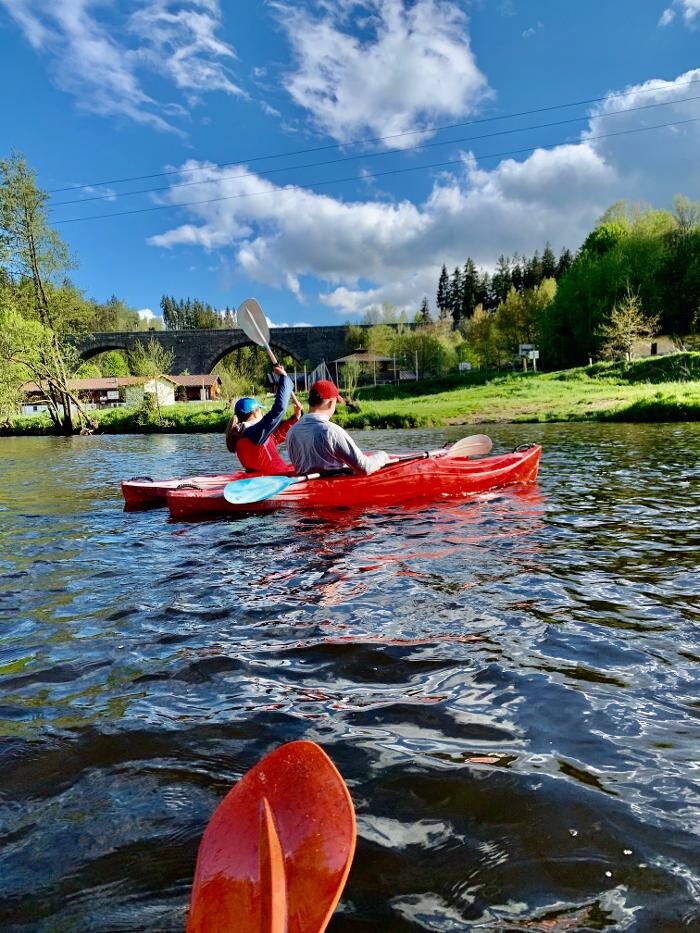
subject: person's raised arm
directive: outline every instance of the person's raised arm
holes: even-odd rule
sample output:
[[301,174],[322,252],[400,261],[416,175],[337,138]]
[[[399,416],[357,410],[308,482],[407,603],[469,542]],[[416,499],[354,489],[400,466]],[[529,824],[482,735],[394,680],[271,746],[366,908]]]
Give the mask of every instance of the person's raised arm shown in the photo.
[[282,419],[289,404],[293,387],[292,381],[281,365],[273,367],[273,372],[279,376],[275,398],[271,409],[256,424],[246,429],[245,436],[258,446],[264,444],[277,427]]

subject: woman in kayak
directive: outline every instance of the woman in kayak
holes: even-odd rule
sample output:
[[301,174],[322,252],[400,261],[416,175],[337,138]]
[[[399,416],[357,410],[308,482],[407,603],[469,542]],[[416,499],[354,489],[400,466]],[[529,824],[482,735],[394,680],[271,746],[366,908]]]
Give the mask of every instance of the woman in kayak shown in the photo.
[[284,415],[291,398],[293,386],[292,381],[281,365],[273,367],[273,371],[279,378],[274,402],[269,412],[262,414],[265,410],[254,397],[239,398],[234,407],[234,415],[230,420],[226,430],[226,443],[228,450],[236,454],[243,467],[249,472],[258,472],[268,474],[286,474],[294,471],[281,457],[276,447],[285,440],[288,431],[300,418],[304,411],[295,402],[293,416],[283,421]]

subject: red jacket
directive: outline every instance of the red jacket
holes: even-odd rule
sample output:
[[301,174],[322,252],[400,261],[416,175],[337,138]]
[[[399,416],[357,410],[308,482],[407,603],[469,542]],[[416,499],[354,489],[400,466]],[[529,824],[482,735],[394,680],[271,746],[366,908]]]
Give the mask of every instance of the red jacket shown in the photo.
[[290,465],[283,460],[277,450],[277,446],[283,442],[291,426],[297,422],[297,418],[293,416],[278,425],[265,441],[260,445],[247,437],[245,432],[242,425],[236,425],[227,436],[227,445],[229,450],[235,452],[242,466],[249,472],[259,472],[267,474],[293,474],[294,470]]

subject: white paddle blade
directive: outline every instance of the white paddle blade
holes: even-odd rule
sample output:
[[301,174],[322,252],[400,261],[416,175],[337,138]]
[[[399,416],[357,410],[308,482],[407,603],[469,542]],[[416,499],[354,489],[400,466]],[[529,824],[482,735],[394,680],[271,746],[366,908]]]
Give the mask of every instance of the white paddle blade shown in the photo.
[[236,317],[238,325],[248,338],[254,343],[260,346],[264,346],[269,343],[269,328],[265,314],[256,299],[248,298],[238,308]]
[[465,437],[449,447],[446,453],[446,457],[451,458],[463,458],[471,456],[477,456],[489,454],[493,446],[492,440],[486,435],[481,434]]
[[224,497],[229,503],[237,505],[250,504],[268,499],[282,492],[295,481],[295,478],[281,475],[277,476],[271,475],[238,480],[228,483],[224,488]]

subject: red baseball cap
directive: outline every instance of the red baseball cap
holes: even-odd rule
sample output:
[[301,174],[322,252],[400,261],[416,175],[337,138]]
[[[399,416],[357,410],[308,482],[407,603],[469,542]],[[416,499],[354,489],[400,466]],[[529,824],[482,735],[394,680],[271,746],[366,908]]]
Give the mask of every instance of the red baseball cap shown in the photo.
[[310,397],[313,392],[319,398],[325,400],[336,399],[340,404],[344,404],[344,400],[339,393],[337,386],[331,380],[317,380],[311,387],[309,391]]

